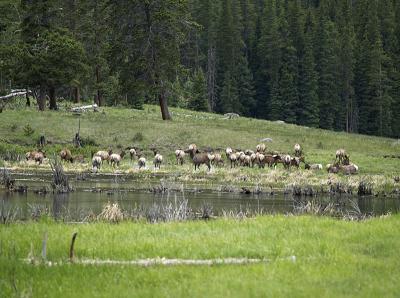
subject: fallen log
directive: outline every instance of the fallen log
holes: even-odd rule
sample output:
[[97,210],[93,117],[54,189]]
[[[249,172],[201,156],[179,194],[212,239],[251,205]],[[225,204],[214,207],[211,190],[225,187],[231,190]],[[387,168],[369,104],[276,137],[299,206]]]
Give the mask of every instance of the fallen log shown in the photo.
[[0,96],[0,100],[3,100],[15,97],[16,96],[26,95],[27,91],[26,90],[22,91],[18,90],[14,90],[12,91],[16,91],[18,92],[13,92],[9,94],[4,96]]
[[95,111],[97,111],[98,106],[97,104],[93,104],[91,105],[83,106],[71,108],[71,111],[74,112],[84,112],[88,110],[93,109]]
[[224,113],[224,118],[222,119],[230,119],[239,118],[240,116],[239,114],[235,113],[226,113],[225,115]]
[[17,96],[20,96],[25,95],[30,92],[29,90],[27,91],[24,89],[19,89],[15,90],[11,90],[11,93],[7,95],[1,96],[0,97],[0,113],[1,113],[8,102],[7,100],[8,100]]

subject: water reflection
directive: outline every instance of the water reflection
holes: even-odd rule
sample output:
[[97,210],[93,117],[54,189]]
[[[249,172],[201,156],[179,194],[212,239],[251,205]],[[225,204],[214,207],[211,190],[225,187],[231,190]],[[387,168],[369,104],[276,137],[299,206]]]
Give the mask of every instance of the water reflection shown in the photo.
[[141,208],[145,209],[155,205],[177,204],[184,199],[188,199],[188,204],[193,211],[200,210],[206,204],[211,207],[215,215],[220,215],[224,212],[248,212],[254,214],[276,214],[295,213],[304,208],[332,208],[336,210],[356,212],[368,215],[378,215],[390,212],[397,213],[400,209],[400,200],[391,198],[363,197],[338,197],[322,196],[310,198],[295,198],[281,194],[272,196],[262,195],[249,195],[237,193],[218,193],[209,191],[198,193],[182,193],[176,192],[157,194],[146,192],[101,192],[77,191],[67,194],[54,194],[40,195],[30,192],[23,194],[0,191],[0,202],[2,213],[11,210],[18,211],[17,218],[22,219],[36,218],[45,213],[57,219],[80,220],[89,214],[99,214],[107,202],[117,202],[122,209],[128,212],[135,209]]
[[[196,189],[203,189],[204,185],[173,182],[166,180],[155,179],[144,182],[137,177],[131,176],[105,175],[92,175],[88,174],[77,179],[74,175],[70,175],[70,180],[76,191],[68,194],[56,194],[48,193],[44,195],[37,194],[32,190],[48,188],[51,178],[51,174],[45,173],[43,174],[14,174],[13,177],[19,185],[27,185],[29,190],[27,193],[9,193],[0,189],[0,210],[2,215],[11,210],[16,213],[18,218],[25,219],[37,217],[44,213],[58,219],[75,220],[80,220],[89,214],[99,214],[107,202],[117,202],[123,210],[129,211],[139,208],[149,208],[157,204],[176,203],[187,198],[190,209],[199,210],[206,204],[212,207],[214,215],[219,215],[226,211],[270,214],[277,213],[281,214],[297,212],[303,208],[332,208],[344,211],[349,210],[364,214],[381,215],[389,212],[396,213],[400,211],[400,199],[380,197],[346,197],[325,195],[311,198],[296,198],[279,194],[272,195],[266,194],[257,194],[227,193],[211,191],[196,192]],[[148,191],[161,186],[179,190],[184,189],[183,193],[179,191],[152,193]],[[206,185],[211,189],[216,189],[217,186]]]

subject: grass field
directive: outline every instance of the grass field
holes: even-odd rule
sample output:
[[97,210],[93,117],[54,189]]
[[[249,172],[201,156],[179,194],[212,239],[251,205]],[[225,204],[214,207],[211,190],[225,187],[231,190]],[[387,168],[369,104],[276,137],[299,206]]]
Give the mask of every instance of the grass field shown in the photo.
[[[44,135],[49,143],[46,147],[47,156],[58,153],[64,147],[70,148],[74,154],[84,154],[89,161],[92,150],[112,148],[116,151],[120,148],[135,145],[143,149],[150,163],[148,172],[152,172],[152,153],[149,148],[156,147],[166,160],[160,173],[169,173],[176,174],[178,180],[187,181],[195,179],[207,182],[241,183],[244,181],[249,184],[280,188],[293,184],[319,186],[325,186],[333,181],[339,181],[356,188],[360,181],[366,181],[373,184],[376,192],[390,192],[400,187],[392,178],[400,174],[400,158],[383,158],[384,155],[400,155],[400,141],[392,139],[328,131],[275,122],[245,118],[227,120],[221,115],[195,112],[186,110],[171,108],[173,121],[162,121],[158,106],[145,105],[143,111],[124,108],[102,108],[99,113],[88,112],[77,117],[63,108],[55,112],[51,111],[39,112],[32,108],[21,108],[13,110],[5,110],[0,116],[0,153],[4,158],[8,155],[22,154],[36,148],[36,143],[40,135]],[[327,164],[333,161],[336,149],[345,148],[350,155],[351,161],[360,167],[360,175],[353,177],[331,176],[324,171],[320,173],[312,173],[304,171],[286,171],[281,168],[277,170],[241,169],[230,170],[225,160],[225,168],[217,168],[208,174],[204,168],[196,173],[188,162],[183,168],[175,166],[174,150],[178,148],[187,148],[188,144],[195,143],[202,148],[209,147],[223,151],[227,146],[244,149],[249,148],[253,150],[261,138],[272,138],[272,142],[267,144],[267,149],[292,154],[294,143],[301,143],[307,162]],[[38,166],[24,162],[0,161],[4,164],[17,170],[50,170],[49,164]],[[93,145],[78,149],[73,148],[71,142],[78,129],[78,119],[80,119],[80,133],[86,142]],[[131,173],[138,173],[127,155],[117,171]],[[81,172],[90,170],[90,164],[77,165],[64,165],[67,171]],[[111,172],[116,171],[109,166],[105,166],[101,172]]]
[[[144,222],[124,221],[118,224],[99,222],[84,224],[67,224],[53,221],[45,216],[38,221],[18,222],[0,226],[0,297],[231,297],[321,297],[397,297],[399,292],[400,260],[397,255],[400,248],[400,215],[389,215],[356,222],[316,216],[264,216],[239,220],[224,218],[207,221],[192,221],[151,224]],[[173,121],[161,121],[158,107],[146,105],[143,111],[123,108],[103,108],[97,113],[89,112],[77,117],[64,109],[56,112],[38,112],[33,109],[21,108],[3,111],[0,117],[0,163],[17,171],[50,171],[49,163],[39,166],[13,158],[35,148],[39,135],[45,135],[49,143],[46,147],[47,156],[55,155],[64,147],[70,148],[74,154],[84,154],[89,161],[92,150],[111,148],[115,150],[134,145],[143,149],[146,157],[152,159],[151,147],[157,147],[167,160],[161,170],[156,171],[174,181],[197,181],[203,184],[222,185],[254,185],[282,189],[288,186],[310,186],[327,189],[332,185],[341,185],[356,192],[361,182],[366,182],[373,186],[374,193],[390,193],[400,188],[393,178],[400,175],[400,159],[382,157],[400,154],[400,141],[391,139],[333,132],[274,122],[243,118],[228,120],[219,115],[172,108]],[[194,142],[200,147],[224,148],[228,146],[245,149],[254,148],[261,138],[273,138],[267,145],[269,150],[291,153],[296,142],[302,144],[307,162],[327,164],[333,160],[336,149],[343,147],[350,153],[350,159],[360,167],[360,174],[353,176],[347,176],[299,170],[244,168],[231,169],[227,166],[214,168],[209,174],[204,168],[196,172],[188,161],[182,168],[175,165],[174,150]],[[108,260],[136,260],[145,258],[191,259],[200,260],[226,258],[260,258],[268,261],[260,264],[198,266],[189,265],[140,267],[128,265],[84,265],[79,262],[87,259]],[[139,170],[126,156],[118,170],[105,165],[100,172],[121,172],[147,180],[155,171],[151,165],[145,170]],[[73,148],[71,142],[78,128],[80,118],[80,134],[89,145],[79,149]],[[68,263],[69,246],[73,232],[78,232],[75,249],[76,263]],[[91,167],[87,164],[64,164],[65,171],[73,172],[89,172]],[[46,265],[41,258],[42,241],[44,234],[48,235],[46,260],[54,265]],[[35,265],[26,263],[27,257],[36,260]]]
[[[357,222],[343,221],[325,217],[305,216],[266,216],[243,220],[223,219],[205,222],[201,221],[178,223],[153,224],[126,222],[119,224],[96,223],[83,225],[68,225],[47,220],[38,222],[18,223],[0,226],[1,243],[0,258],[0,291],[2,297],[111,297],[151,296],[156,297],[252,297],[256,296],[303,297],[317,296],[336,297],[397,297],[399,292],[400,264],[398,253],[400,247],[399,214]],[[150,267],[122,266],[102,266],[71,264],[67,262],[69,244],[72,234],[77,230],[76,259],[97,259],[130,260],[159,257],[188,259],[241,258],[267,258],[269,263],[248,265],[178,266],[166,267],[161,265]],[[48,234],[47,261],[64,263],[58,266],[32,265],[24,263],[23,259],[33,254],[39,260],[44,232]]]

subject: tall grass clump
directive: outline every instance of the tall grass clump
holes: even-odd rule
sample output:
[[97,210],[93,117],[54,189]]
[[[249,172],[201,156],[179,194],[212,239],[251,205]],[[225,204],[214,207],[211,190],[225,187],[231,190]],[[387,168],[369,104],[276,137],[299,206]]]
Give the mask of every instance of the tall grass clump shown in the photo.
[[102,212],[98,215],[98,219],[101,220],[113,223],[118,223],[122,221],[124,217],[121,208],[120,208],[118,203],[113,203],[112,205],[109,201],[103,208]]
[[316,200],[308,200],[306,201],[299,201],[295,204],[294,209],[294,214],[301,215],[301,214],[322,215],[338,216],[342,216],[342,213],[339,207],[338,209],[333,202],[324,203]]
[[155,204],[150,207],[146,213],[146,219],[151,223],[163,222],[182,221],[193,219],[196,218],[194,214],[188,203],[188,199],[176,200],[175,198],[174,202],[168,201],[164,204]]
[[14,189],[15,181],[11,176],[11,175],[8,169],[4,168],[3,168],[1,172],[0,180],[0,184],[5,186],[7,190],[11,191],[12,190]]
[[15,222],[18,216],[18,208],[7,208],[5,205],[5,203],[3,199],[1,203],[0,214],[0,223],[3,224],[9,224]]
[[360,181],[358,187],[358,195],[371,195],[373,190],[372,184],[365,181]]
[[53,191],[53,192],[60,193],[67,193],[72,191],[73,190],[70,184],[67,176],[64,171],[63,167],[60,161],[56,158],[55,157],[54,162],[50,163],[51,168],[53,176],[53,181],[51,184]]

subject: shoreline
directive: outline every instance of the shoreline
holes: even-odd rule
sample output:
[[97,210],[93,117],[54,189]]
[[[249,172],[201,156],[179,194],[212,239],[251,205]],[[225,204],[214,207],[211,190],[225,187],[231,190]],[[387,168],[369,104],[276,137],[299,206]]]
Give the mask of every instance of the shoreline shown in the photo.
[[[213,174],[202,170],[196,172],[184,168],[177,172],[175,168],[155,172],[154,170],[120,170],[116,172],[105,171],[100,173],[95,173],[83,168],[75,170],[64,166],[65,173],[69,177],[72,186],[86,181],[91,182],[115,183],[121,188],[109,187],[83,188],[87,191],[109,191],[113,192],[140,191],[147,191],[157,193],[173,191],[178,192],[182,191],[195,192],[209,191],[219,193],[265,194],[269,195],[278,194],[311,197],[319,195],[351,195],[362,196],[369,195],[387,197],[400,197],[400,183],[394,181],[392,177],[384,175],[356,175],[350,176],[321,173],[315,173],[305,170],[288,172],[279,169],[260,172],[256,173],[234,169],[235,172],[219,168]],[[14,177],[23,176],[32,177],[36,175],[43,180],[39,183],[50,182],[46,178],[52,175],[51,169],[46,166],[26,167],[10,166],[12,167],[0,167],[0,171],[7,170]],[[144,187],[126,187],[127,183],[125,179],[134,184],[142,183],[149,183]],[[19,180],[16,185],[23,185]],[[28,180],[31,184],[35,182]],[[120,181],[115,180],[117,177]]]

